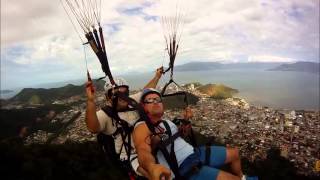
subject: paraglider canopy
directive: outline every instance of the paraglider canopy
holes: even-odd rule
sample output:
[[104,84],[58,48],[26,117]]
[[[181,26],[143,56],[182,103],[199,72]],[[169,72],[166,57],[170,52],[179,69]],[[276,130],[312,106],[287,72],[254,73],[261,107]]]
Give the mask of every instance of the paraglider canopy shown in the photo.
[[[161,20],[161,24],[163,29],[163,33],[165,42],[165,49],[167,52],[169,59],[169,64],[168,68],[163,73],[170,71],[170,78],[163,88],[161,92],[162,96],[165,97],[178,96],[182,96],[185,103],[188,105],[187,95],[185,91],[182,91],[182,87],[174,81],[173,76],[174,65],[178,52],[184,24],[184,18],[186,14],[186,6],[187,2],[180,0],[174,0],[170,1],[168,0],[164,0],[162,4],[163,6]],[[167,93],[167,90],[171,91],[170,93]],[[173,94],[172,91],[175,91]]]
[[[70,20],[79,36],[84,45],[86,44],[90,44],[91,48],[98,58],[100,62],[102,70],[109,79],[112,84],[116,84],[111,73],[108,61],[105,45],[102,27],[101,26],[101,0],[60,0],[61,3]],[[79,32],[77,27],[74,22],[75,20],[83,32],[87,40],[88,41],[84,43]],[[73,15],[74,19],[73,21],[71,15]]]
[[164,72],[164,73],[169,71],[170,69],[170,80],[173,80],[173,74],[174,64],[178,51],[181,38],[181,37],[183,30],[185,11],[185,5],[182,4],[182,0],[174,0],[172,1],[164,1],[163,15],[161,17],[161,24],[163,29],[163,33],[165,41],[165,48],[169,57],[169,66]]

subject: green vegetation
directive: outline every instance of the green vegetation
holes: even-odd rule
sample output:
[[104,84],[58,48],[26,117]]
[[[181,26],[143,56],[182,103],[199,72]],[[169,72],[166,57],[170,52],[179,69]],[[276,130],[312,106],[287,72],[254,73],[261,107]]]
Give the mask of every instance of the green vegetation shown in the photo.
[[[64,144],[55,145],[47,144],[43,145],[39,144],[35,144],[27,146],[22,145],[21,141],[15,140],[8,142],[1,142],[0,147],[1,159],[0,163],[1,171],[0,179],[20,180],[18,179],[33,180],[52,180],[63,179],[98,180],[124,180],[128,179],[125,172],[120,169],[116,165],[111,163],[110,159],[106,157],[100,146],[95,142],[87,142],[83,143],[67,142]],[[309,177],[297,175],[292,162],[280,156],[280,151],[276,148],[270,148],[266,159],[257,156],[255,161],[251,162],[247,158],[242,158],[242,167],[245,174],[253,175],[257,175],[260,180],[280,179],[283,180],[301,179],[308,180],[316,179],[319,177]],[[214,138],[207,138],[196,132],[197,143],[203,145],[209,141],[214,145],[222,145],[214,141]],[[230,167],[226,165],[221,168],[226,171],[230,171]]]
[[29,127],[29,133],[38,130],[43,130],[54,133],[55,132],[62,127],[63,124],[59,122],[55,123],[50,123],[51,118],[47,115],[52,111],[53,111],[57,114],[63,111],[69,110],[70,108],[69,106],[59,105],[46,105],[44,106],[40,106],[35,108],[13,109],[8,110],[6,109],[0,109],[0,139],[11,137],[17,135],[20,128],[24,126]]
[[38,95],[34,95],[29,99],[28,103],[31,104],[41,104],[42,101],[41,100],[39,96]]
[[[191,84],[193,84],[195,88],[199,91],[204,94],[206,94],[215,99],[224,99],[233,97],[234,94],[239,92],[237,90],[229,87],[222,84],[210,84],[202,85],[202,84],[198,82],[194,82],[192,83],[188,83],[183,86],[185,88],[189,88]],[[167,96],[163,97],[163,101],[166,109],[185,108],[186,104],[185,99],[185,97],[182,93],[181,95],[169,96]],[[199,101],[199,97],[196,96],[190,93],[187,93],[187,100],[189,104],[195,104]]]
[[200,92],[206,94],[215,99],[224,99],[233,97],[233,95],[239,92],[238,90],[231,88],[222,84],[208,84],[197,88]]
[[107,179],[112,180],[125,180],[126,178],[121,171],[108,161],[102,150],[96,142],[77,143],[69,142],[58,145],[46,145],[36,144],[25,146],[21,144],[9,142],[0,143],[0,153],[2,154],[0,163],[1,171],[0,179],[7,179],[44,180],[70,179],[91,180],[103,180]]
[[[36,104],[50,104],[54,102],[56,100],[63,100],[69,98],[73,96],[81,95],[85,95],[85,85],[76,86],[76,85],[69,84],[63,87],[47,89],[41,88],[36,89],[34,88],[25,88],[15,96],[9,100],[12,101],[16,101],[21,103]],[[97,90],[98,91],[102,91],[105,81],[101,80],[102,81],[94,81],[95,86]]]
[[81,114],[81,112],[79,112],[75,114],[67,123],[63,124],[63,126],[59,129],[56,131],[56,133],[49,137],[46,143],[49,144],[56,138],[61,134],[66,131],[67,127],[75,121]]

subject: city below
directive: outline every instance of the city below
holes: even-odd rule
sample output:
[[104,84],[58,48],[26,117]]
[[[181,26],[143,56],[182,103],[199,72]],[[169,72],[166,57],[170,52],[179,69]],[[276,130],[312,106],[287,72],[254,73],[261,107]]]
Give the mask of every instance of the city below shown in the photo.
[[[267,158],[267,151],[271,148],[279,148],[281,156],[292,162],[297,169],[298,174],[309,176],[318,176],[320,172],[316,170],[316,164],[320,156],[320,115],[318,111],[275,109],[268,107],[250,106],[244,99],[236,98],[230,98],[223,100],[217,100],[209,97],[208,95],[201,93],[195,89],[192,83],[187,87],[187,91],[198,97],[199,101],[195,105],[190,105],[193,111],[194,115],[191,121],[195,131],[207,137],[213,137],[214,141],[227,146],[236,147],[240,148],[241,157],[246,157],[251,163],[258,159],[263,159]],[[49,133],[42,130],[38,130],[24,138],[24,145],[35,144],[43,144],[47,143],[54,144],[62,144],[68,141],[80,142],[92,141],[96,141],[96,135],[89,132],[86,127],[85,120],[86,96],[78,95],[62,100],[57,100],[53,104],[71,105],[72,109],[58,113],[50,111],[48,115],[52,124],[60,122],[65,124],[62,130],[57,133]],[[171,119],[181,115],[181,109],[168,109],[165,113],[165,118]],[[105,100],[104,95],[102,91],[98,91],[96,97],[97,107],[103,107]],[[22,105],[16,104],[12,105],[3,106],[2,109],[26,108]]]

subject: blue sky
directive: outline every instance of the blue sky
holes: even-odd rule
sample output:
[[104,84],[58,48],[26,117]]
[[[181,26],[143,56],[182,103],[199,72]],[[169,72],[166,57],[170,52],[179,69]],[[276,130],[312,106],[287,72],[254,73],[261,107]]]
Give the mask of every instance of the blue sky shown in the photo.
[[[226,0],[220,1],[200,0],[124,0],[108,1],[102,0],[102,21],[109,60],[113,74],[117,75],[127,73],[152,71],[163,64],[167,65],[168,61],[164,56],[165,42],[163,36],[163,29],[160,22],[161,16],[173,15],[175,11],[173,4],[178,3],[182,13],[184,13],[184,22],[181,43],[176,63],[181,64],[192,61],[256,62],[284,62],[307,61],[319,62],[319,1],[311,0],[280,0],[276,1],[264,0]],[[30,87],[37,84],[66,81],[74,79],[85,79],[84,51],[78,36],[67,17],[59,1],[53,1],[31,0],[27,1],[11,0],[1,0],[1,89],[9,89],[19,87]],[[90,47],[85,47],[89,70],[94,77],[103,76],[98,60],[92,53]]]

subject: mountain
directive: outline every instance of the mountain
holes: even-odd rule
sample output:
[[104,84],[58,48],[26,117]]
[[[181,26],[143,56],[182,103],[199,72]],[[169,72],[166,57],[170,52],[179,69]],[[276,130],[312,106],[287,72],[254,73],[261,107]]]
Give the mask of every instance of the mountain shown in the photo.
[[237,69],[241,68],[241,69],[245,68],[245,69],[249,68],[250,69],[251,68],[268,69],[276,67],[282,64],[280,63],[264,63],[260,62],[240,63],[229,63],[211,62],[192,62],[181,65],[178,65],[174,67],[174,70],[177,71],[203,71],[208,70],[227,69]]
[[[17,101],[23,103],[44,104],[49,104],[55,101],[56,100],[62,100],[73,96],[80,95],[84,95],[85,93],[85,85],[76,86],[76,85],[69,84],[63,87],[47,89],[41,88],[25,88],[15,96],[9,100],[12,101]],[[94,83],[97,90],[98,91],[104,90],[103,89],[103,88],[105,81],[101,80],[102,81],[95,81]]]
[[264,70],[269,69],[278,66],[282,64],[281,62],[246,62],[242,63],[224,63],[223,66],[224,69],[266,69]]
[[230,98],[235,94],[239,92],[238,90],[234,89],[224,85],[220,84],[207,84],[202,86],[201,86],[197,88],[197,90],[204,94],[206,94],[210,96],[211,97],[218,99],[223,99]]
[[320,65],[319,63],[311,62],[295,62],[297,63],[289,64],[281,64],[281,65],[271,69],[268,70],[271,71],[293,71],[304,72],[315,73],[319,73],[320,71]]

